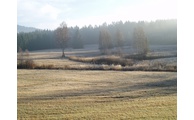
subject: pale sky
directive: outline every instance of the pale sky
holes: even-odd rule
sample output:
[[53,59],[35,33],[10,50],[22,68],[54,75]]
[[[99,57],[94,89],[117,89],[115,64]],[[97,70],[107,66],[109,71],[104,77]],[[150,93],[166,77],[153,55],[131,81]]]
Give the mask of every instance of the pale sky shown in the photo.
[[100,25],[105,22],[108,24],[118,21],[138,21],[142,20],[147,21],[153,21],[159,19],[177,19],[177,0],[17,0],[17,24],[28,27],[33,27],[43,29],[48,29],[53,30],[57,28],[62,21],[64,21],[67,23],[68,27],[73,26],[77,26],[81,27],[90,25],[94,26],[95,25]]

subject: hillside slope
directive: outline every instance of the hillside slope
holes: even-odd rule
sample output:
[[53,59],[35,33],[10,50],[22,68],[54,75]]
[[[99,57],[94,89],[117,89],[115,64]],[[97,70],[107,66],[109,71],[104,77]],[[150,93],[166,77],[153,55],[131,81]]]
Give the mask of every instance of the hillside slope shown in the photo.
[[24,32],[25,33],[32,32],[36,30],[40,30],[39,29],[31,27],[27,27],[19,25],[17,25],[17,33]]

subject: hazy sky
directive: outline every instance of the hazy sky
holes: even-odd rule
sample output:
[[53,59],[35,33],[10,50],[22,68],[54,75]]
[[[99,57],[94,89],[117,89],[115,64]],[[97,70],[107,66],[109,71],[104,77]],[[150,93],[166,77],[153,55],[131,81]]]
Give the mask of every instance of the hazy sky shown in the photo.
[[109,24],[115,21],[136,21],[143,20],[147,21],[159,19],[177,19],[177,0],[17,0],[17,24],[30,27],[34,27],[42,29],[56,29],[62,21],[66,22],[68,26],[77,26],[81,27],[85,25],[87,26],[91,24],[92,26],[101,24],[105,22]]

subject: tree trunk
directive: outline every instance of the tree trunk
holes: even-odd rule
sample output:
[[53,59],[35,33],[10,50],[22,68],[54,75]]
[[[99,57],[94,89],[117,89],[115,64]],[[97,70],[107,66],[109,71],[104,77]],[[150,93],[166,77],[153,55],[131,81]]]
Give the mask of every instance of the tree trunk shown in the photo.
[[62,48],[62,58],[66,57],[65,56],[64,52],[64,48]]

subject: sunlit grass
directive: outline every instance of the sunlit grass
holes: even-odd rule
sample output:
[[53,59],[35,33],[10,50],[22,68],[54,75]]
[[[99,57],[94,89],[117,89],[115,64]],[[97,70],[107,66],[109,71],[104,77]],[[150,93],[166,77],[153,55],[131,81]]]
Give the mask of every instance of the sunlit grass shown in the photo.
[[90,71],[56,70],[18,70],[18,112],[18,119],[97,119],[95,120],[102,119],[132,119],[130,120],[139,119],[157,120],[164,119],[176,119],[177,115],[177,89],[176,85],[177,81],[176,73],[160,72],[138,72],[104,71]]
[[95,120],[102,119],[132,119],[130,120],[139,119],[150,119],[154,120],[159,119],[157,120],[166,119],[176,119],[176,108],[177,110],[176,103],[176,96],[163,96],[159,97],[144,98],[140,99],[128,100],[117,101],[119,100],[113,101],[98,101],[102,98],[98,97],[93,99],[89,97],[77,98],[58,99],[50,100],[42,100],[29,102],[27,103],[19,104],[18,114],[18,118],[33,119],[88,119],[97,119]]

